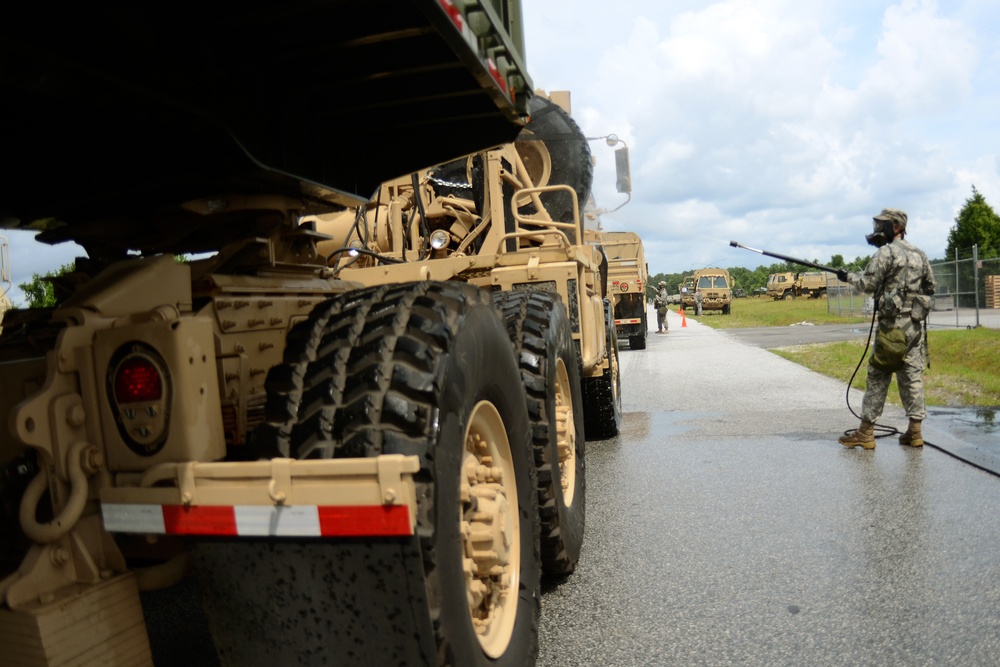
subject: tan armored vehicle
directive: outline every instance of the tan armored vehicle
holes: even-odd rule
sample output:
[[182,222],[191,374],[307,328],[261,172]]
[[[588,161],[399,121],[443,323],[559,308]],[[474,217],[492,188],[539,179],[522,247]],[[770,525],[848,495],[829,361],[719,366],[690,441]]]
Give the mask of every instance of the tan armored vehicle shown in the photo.
[[[701,291],[703,298],[702,307],[704,311],[715,310],[721,311],[722,315],[729,315],[731,311],[731,280],[729,272],[725,269],[719,268],[705,268],[697,271],[693,274],[695,289]],[[693,294],[690,299],[693,305]]]
[[[535,662],[541,571],[570,572],[583,535],[583,413],[598,432],[616,430],[620,416],[615,338],[598,247],[582,243],[576,188],[558,176],[540,148],[530,159],[525,117],[554,113],[535,106],[521,55],[519,2],[374,2],[200,6],[196,17],[153,5],[69,5],[54,13],[29,5],[6,17],[0,87],[9,104],[2,132],[6,160],[19,169],[5,176],[4,224],[38,230],[41,242],[75,241],[88,252],[57,285],[58,307],[8,313],[0,343],[0,401],[7,426],[0,431],[0,627],[4,658],[19,664],[150,664],[158,643],[186,644],[184,630],[163,637],[147,625],[138,593],[180,584],[191,571],[204,607],[172,610],[195,630],[209,627],[217,659],[227,665],[334,664],[526,665]],[[349,211],[355,232],[332,240],[315,229],[317,218]],[[426,166],[449,163],[469,177],[436,184]]]
[[648,266],[646,262],[641,238],[635,232],[610,231],[590,232],[599,237],[608,259],[608,292],[613,300],[614,312],[614,322],[619,340],[624,338],[628,340],[630,349],[645,349],[647,333],[647,305],[646,288],[648,280]]

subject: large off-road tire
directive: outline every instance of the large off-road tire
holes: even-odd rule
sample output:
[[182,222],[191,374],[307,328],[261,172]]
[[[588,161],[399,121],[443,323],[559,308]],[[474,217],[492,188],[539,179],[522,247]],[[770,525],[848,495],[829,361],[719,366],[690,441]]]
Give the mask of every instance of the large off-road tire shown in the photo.
[[629,349],[640,350],[646,349],[646,339],[647,335],[644,329],[643,333],[629,336]]
[[[555,185],[569,185],[576,193],[581,213],[590,195],[593,179],[593,165],[589,145],[583,132],[569,114],[556,104],[540,96],[533,96],[529,103],[530,122],[520,131],[515,146],[536,186]],[[554,221],[571,223],[573,214],[572,197],[566,192],[543,193],[541,199],[544,207]],[[531,205],[522,208],[522,213],[529,214],[534,212]]]
[[545,292],[495,292],[493,301],[501,313],[518,359],[526,394],[538,480],[542,566],[546,574],[565,575],[573,572],[578,561],[584,537],[585,515],[585,439],[579,365],[566,307],[556,294]]
[[[532,452],[524,389],[509,339],[487,293],[465,284],[428,282],[372,288],[333,297],[290,333],[284,363],[271,371],[268,378],[268,422],[259,429],[255,443],[263,449],[298,457],[351,457],[396,454],[418,455],[422,466],[416,475],[418,504],[417,531],[422,555],[427,608],[410,610],[402,593],[396,613],[426,615],[433,627],[440,665],[526,665],[536,660],[540,583],[537,478]],[[380,637],[351,637],[353,642],[380,641]]]
[[609,362],[609,366],[600,377],[583,378],[584,423],[587,440],[601,440],[616,437],[620,433],[622,419],[621,400],[621,384],[619,364],[619,354],[616,329],[613,322],[610,303],[605,298],[605,318],[610,324],[606,329]]

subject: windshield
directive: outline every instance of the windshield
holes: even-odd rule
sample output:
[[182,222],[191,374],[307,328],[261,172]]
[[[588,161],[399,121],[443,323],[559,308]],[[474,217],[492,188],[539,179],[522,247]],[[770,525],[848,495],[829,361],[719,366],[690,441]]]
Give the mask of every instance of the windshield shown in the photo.
[[723,289],[728,288],[726,277],[722,275],[710,276],[712,275],[704,275],[699,278],[697,287],[700,289],[721,288]]

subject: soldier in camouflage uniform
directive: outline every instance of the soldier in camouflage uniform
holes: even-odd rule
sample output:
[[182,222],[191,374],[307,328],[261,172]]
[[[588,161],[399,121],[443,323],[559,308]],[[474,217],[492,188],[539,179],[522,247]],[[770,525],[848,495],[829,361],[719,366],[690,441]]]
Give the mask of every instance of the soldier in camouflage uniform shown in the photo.
[[876,368],[870,360],[859,428],[851,434],[839,437],[839,442],[847,447],[861,446],[866,449],[875,448],[874,429],[876,420],[881,416],[892,375],[896,375],[901,399],[909,421],[908,430],[899,437],[900,444],[916,447],[923,446],[921,423],[926,414],[922,377],[924,369],[924,333],[922,325],[930,311],[931,299],[936,287],[930,264],[924,252],[905,240],[907,214],[897,209],[883,209],[881,213],[873,218],[875,231],[871,237],[883,236],[887,242],[879,248],[862,274],[838,271],[838,278],[866,293],[875,293],[878,304],[878,325],[880,329],[900,328],[905,336],[906,346],[901,365],[891,371]]
[[654,300],[654,304],[657,314],[657,324],[658,328],[656,333],[668,333],[667,309],[668,301],[667,286],[666,282],[661,281],[658,286],[659,288]]

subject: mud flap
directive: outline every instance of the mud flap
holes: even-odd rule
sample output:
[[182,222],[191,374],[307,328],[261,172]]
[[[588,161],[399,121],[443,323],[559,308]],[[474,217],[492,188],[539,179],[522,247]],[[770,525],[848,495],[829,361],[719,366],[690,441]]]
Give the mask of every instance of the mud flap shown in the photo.
[[398,664],[431,666],[437,663],[418,538],[399,539],[263,541],[250,540],[198,542],[191,549],[211,630],[222,665],[286,665],[299,664],[364,665]]

